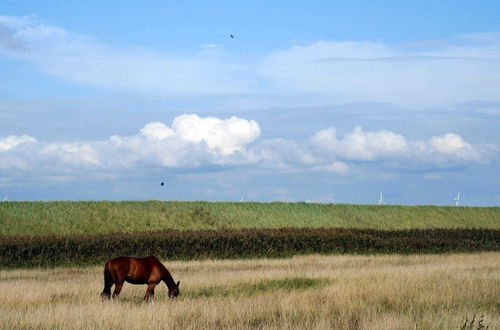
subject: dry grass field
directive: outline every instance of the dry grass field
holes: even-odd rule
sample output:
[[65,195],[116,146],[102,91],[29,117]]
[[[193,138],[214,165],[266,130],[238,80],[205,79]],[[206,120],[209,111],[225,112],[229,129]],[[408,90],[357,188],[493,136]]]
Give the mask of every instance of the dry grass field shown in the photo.
[[156,290],[156,301],[150,304],[141,302],[146,286],[125,285],[119,299],[102,303],[99,295],[102,289],[102,267],[0,271],[0,329],[70,329],[74,328],[93,329],[141,329],[148,328],[195,329],[245,328],[281,329],[460,329],[466,320],[476,315],[473,328],[478,329],[480,317],[483,325],[493,329],[500,329],[500,252],[490,253],[442,255],[368,255],[304,256],[287,259],[220,260],[164,262],[176,280],[180,280],[181,295],[175,300],[166,299],[166,286],[162,283]]

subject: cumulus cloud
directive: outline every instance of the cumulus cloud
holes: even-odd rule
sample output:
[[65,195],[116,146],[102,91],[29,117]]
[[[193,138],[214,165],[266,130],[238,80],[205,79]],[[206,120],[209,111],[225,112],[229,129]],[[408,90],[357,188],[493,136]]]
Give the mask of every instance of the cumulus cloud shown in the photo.
[[[26,169],[30,163],[33,168],[43,168],[56,171],[63,169],[97,169],[130,168],[136,166],[192,167],[209,164],[242,164],[255,161],[245,147],[260,136],[260,127],[257,122],[233,116],[227,119],[208,117],[203,118],[193,114],[186,114],[175,118],[171,127],[161,122],[151,122],[144,126],[135,136],[111,136],[108,140],[96,141],[53,142],[49,143],[40,142],[29,136],[10,136],[0,139],[0,151],[4,152],[0,159],[4,169]],[[24,148],[18,147],[23,144],[27,144]]]
[[68,143],[64,142],[62,143],[54,143],[44,144],[39,150],[39,157],[46,159],[54,159],[55,162],[61,162],[73,166],[85,167],[86,166],[97,166],[100,164],[99,153],[94,146],[89,143],[76,142]]
[[460,135],[452,133],[432,137],[427,140],[410,140],[399,134],[385,130],[370,132],[366,132],[359,126],[345,135],[338,137],[335,129],[331,128],[319,131],[311,137],[310,142],[317,153],[326,157],[348,161],[383,161],[400,162],[404,168],[404,161],[408,167],[413,163],[436,164],[443,165],[466,161],[487,162],[497,151],[497,147],[493,145],[473,145],[463,139]]
[[454,154],[460,157],[467,159],[472,159],[480,157],[478,153],[471,145],[471,144],[463,140],[459,135],[451,133],[445,134],[447,135],[437,137],[433,137],[430,142],[431,146],[440,152],[450,154]]
[[149,142],[162,140],[172,136],[175,134],[174,130],[164,124],[160,122],[152,122],[144,126],[140,131],[141,135],[145,137],[148,142],[149,140]]
[[193,167],[205,164],[224,164],[252,162],[252,156],[245,147],[260,136],[260,127],[257,122],[233,116],[226,119],[211,117],[200,117],[194,114],[185,114],[176,117],[170,127],[160,122],[153,122],[144,126],[138,135],[126,137],[112,136],[110,140],[113,150],[121,155],[122,163],[131,166],[136,163],[154,164],[169,167],[178,167],[182,166]]
[[241,119],[234,116],[228,119],[222,119],[211,117],[201,118],[194,114],[187,114],[176,117],[173,123],[173,128],[181,139],[197,144],[204,142],[212,152],[219,152],[224,155],[229,155],[236,151],[241,151],[243,146],[258,138],[260,134],[260,128],[258,123],[252,120]]
[[170,125],[160,122],[151,122],[143,126],[136,135],[124,136],[113,135],[109,139],[98,141],[73,141],[47,142],[39,141],[28,135],[0,137],[0,170],[16,172],[34,171],[51,175],[68,174],[89,171],[104,171],[143,167],[194,168],[201,166],[243,166],[264,170],[283,172],[318,171],[340,175],[348,175],[360,163],[369,164],[375,162],[379,165],[391,168],[410,169],[423,163],[428,171],[449,166],[482,163],[488,162],[500,149],[494,145],[471,144],[459,135],[452,133],[431,137],[425,140],[409,140],[404,136],[387,130],[366,131],[360,126],[354,127],[352,131],[341,135],[333,127],[318,131],[306,140],[295,140],[276,138],[259,141],[261,127],[256,121],[233,116],[229,118],[201,117],[195,114],[186,114],[176,117]]
[[408,144],[404,136],[388,131],[383,130],[376,132],[364,132],[361,126],[357,126],[349,133],[338,139],[336,135],[336,130],[331,128],[317,132],[312,138],[312,143],[318,147],[332,152],[342,158],[352,160],[361,160],[368,161],[389,158],[394,155],[400,155],[408,152]]
[[479,160],[482,156],[478,149],[474,147],[469,143],[465,141],[462,137],[453,133],[450,133],[440,136],[433,137],[429,140],[431,141],[416,143],[419,152],[423,152],[425,154],[439,153],[441,154],[460,159],[469,160]]

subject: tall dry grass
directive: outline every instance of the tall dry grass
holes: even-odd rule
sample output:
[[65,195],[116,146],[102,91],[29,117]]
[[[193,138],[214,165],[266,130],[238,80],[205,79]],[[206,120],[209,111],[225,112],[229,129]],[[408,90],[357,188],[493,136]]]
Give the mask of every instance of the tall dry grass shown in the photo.
[[118,300],[103,303],[99,296],[102,289],[102,267],[72,269],[66,268],[43,270],[18,270],[0,271],[0,328],[38,329],[43,328],[69,329],[73,328],[126,329],[162,328],[183,329],[255,328],[278,329],[459,329],[467,318],[483,316],[484,324],[493,329],[500,328],[500,253],[449,255],[305,256],[288,259],[220,260],[214,261],[165,262],[176,280],[181,280],[181,296],[175,301],[166,299],[166,288],[163,284],[156,290],[157,298],[153,304],[144,304],[142,300],[146,287],[126,284]]

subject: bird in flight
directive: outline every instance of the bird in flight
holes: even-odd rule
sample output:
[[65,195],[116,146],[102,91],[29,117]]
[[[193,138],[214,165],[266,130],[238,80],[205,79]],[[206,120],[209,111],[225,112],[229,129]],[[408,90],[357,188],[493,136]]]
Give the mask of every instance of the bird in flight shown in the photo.
[[166,184],[163,182],[162,181],[160,185],[163,186]]
[[234,35],[232,34],[231,33],[230,38],[234,38]]

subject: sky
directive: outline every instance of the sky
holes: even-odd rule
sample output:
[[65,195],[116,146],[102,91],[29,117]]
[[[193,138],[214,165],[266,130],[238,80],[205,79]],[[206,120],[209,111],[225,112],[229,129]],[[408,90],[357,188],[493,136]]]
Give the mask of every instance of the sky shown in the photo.
[[458,192],[463,206],[500,206],[500,1],[423,1],[254,1],[246,3],[231,1],[141,1],[5,1],[0,3],[0,200],[142,200],[279,201],[331,203],[377,204],[381,191],[386,204],[421,205],[454,205]]

